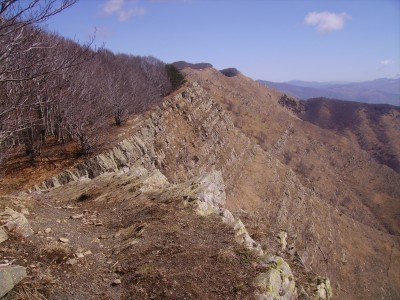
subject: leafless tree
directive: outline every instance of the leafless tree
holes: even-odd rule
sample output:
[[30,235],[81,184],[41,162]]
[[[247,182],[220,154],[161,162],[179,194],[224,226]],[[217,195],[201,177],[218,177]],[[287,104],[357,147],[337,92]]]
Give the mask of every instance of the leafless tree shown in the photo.
[[74,4],[77,0],[0,0],[0,162],[7,157],[8,152],[19,149],[34,158],[40,154],[41,148],[50,139],[62,143],[73,140],[77,142],[83,154],[93,151],[97,140],[113,117],[116,125],[121,125],[130,113],[140,113],[159,102],[172,88],[165,70],[165,64],[154,57],[143,57],[121,54],[115,54],[105,49],[93,50],[91,47],[93,39],[81,46],[75,42],[46,31],[39,26],[47,19]]
[[[41,30],[37,27],[49,18],[57,14],[76,3],[78,0],[33,0],[29,1],[19,0],[0,0],[0,82],[26,80],[47,74],[52,71],[47,68],[42,67],[42,59],[30,61],[30,60],[20,59],[40,49],[45,49],[51,46],[41,41]],[[67,67],[64,63],[56,67],[56,69]],[[19,64],[15,64],[17,60]]]
[[70,84],[67,93],[67,98],[60,103],[61,109],[61,116],[64,122],[63,126],[70,136],[76,139],[82,154],[87,154],[92,152],[99,136],[99,128],[103,124],[106,117],[106,111],[99,99],[100,98],[98,86],[95,82],[97,79],[95,72],[95,68],[89,66],[84,69],[75,68],[70,80]]
[[86,61],[92,53],[91,47],[94,37],[86,44],[82,46],[45,31],[38,27],[50,17],[73,5],[78,0],[0,0],[0,88],[3,92],[0,102],[0,161],[5,158],[10,144],[24,143],[26,153],[33,157],[39,153],[41,144],[45,142],[45,138],[54,128],[53,116],[52,112],[55,101],[51,97],[53,93],[49,93],[50,81],[54,75]]

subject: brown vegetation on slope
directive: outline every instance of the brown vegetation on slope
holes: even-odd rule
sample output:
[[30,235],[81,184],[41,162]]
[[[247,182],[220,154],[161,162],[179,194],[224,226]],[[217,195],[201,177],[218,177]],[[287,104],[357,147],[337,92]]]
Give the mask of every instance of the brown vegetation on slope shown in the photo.
[[303,102],[303,111],[299,112],[298,116],[304,120],[310,122],[323,128],[330,129],[353,140],[359,144],[361,148],[365,150],[369,153],[380,163],[388,166],[398,172],[400,172],[400,130],[400,108],[395,106],[387,105],[369,104],[331,99],[321,98],[315,98]]
[[[255,171],[261,168],[262,173],[255,174],[243,172],[243,176],[249,178],[257,178],[251,186],[253,195],[242,194],[241,202],[231,201],[229,205],[250,208],[262,216],[257,221],[263,221],[271,228],[286,228],[296,236],[295,241],[305,255],[310,255],[307,259],[310,268],[326,273],[333,281],[339,298],[353,299],[366,298],[373,299],[387,292],[386,297],[395,298],[399,295],[400,282],[393,272],[393,267],[398,264],[399,246],[399,225],[398,221],[400,189],[400,179],[398,173],[383,165],[378,164],[352,140],[315,126],[301,120],[278,103],[283,94],[264,87],[241,75],[229,78],[212,69],[208,69],[200,71],[185,69],[188,79],[199,82],[225,109],[237,127],[252,140],[260,145],[265,153],[259,157],[276,157],[287,166],[264,164],[262,159],[257,161]],[[291,168],[297,175],[292,178],[283,175]],[[309,191],[302,195],[302,186],[308,187]],[[270,184],[275,188],[264,190]],[[383,284],[385,292],[380,291]],[[280,168],[283,172],[278,176]],[[230,200],[228,191],[228,205]],[[303,204],[304,199],[309,199]]]
[[[178,182],[214,169],[221,169],[226,183],[229,207],[236,210],[243,209],[251,213],[246,217],[256,236],[258,229],[268,234],[259,238],[265,245],[272,244],[278,231],[286,230],[306,268],[331,278],[338,298],[354,299],[365,298],[398,298],[400,281],[396,272],[399,266],[399,249],[398,245],[399,175],[383,165],[378,164],[352,140],[302,121],[296,116],[279,105],[280,93],[263,87],[240,74],[233,77],[227,77],[215,70],[208,68],[202,71],[186,70],[189,80],[198,81],[204,89],[194,84],[180,94],[164,103],[146,116],[141,116],[138,125],[128,129],[142,134],[137,154],[149,166],[157,166],[173,182]],[[67,107],[76,139],[85,147],[85,130],[95,131],[97,123],[79,113],[87,113],[96,118],[99,112],[90,109],[99,92],[92,83],[93,78],[78,72],[71,83],[65,90],[56,84],[52,90],[58,92],[63,91],[77,101],[79,105]],[[27,110],[35,112],[35,106],[53,111],[53,104],[63,105],[67,102],[38,102],[28,93],[20,110],[14,110],[16,97],[4,102],[18,115]],[[32,113],[25,122],[13,124],[14,133],[18,133],[19,126],[30,133],[27,146],[32,145],[32,137],[40,138],[41,117]],[[117,85],[107,91],[113,96],[115,92],[126,92],[117,98],[112,115],[120,119],[120,104],[127,104],[125,97],[135,86],[125,88]],[[161,271],[141,282],[151,290],[154,282],[166,281],[165,290],[170,291],[175,287]],[[122,56],[115,58],[112,53],[104,52],[104,59],[113,63],[132,62],[135,58]],[[48,128],[57,127],[57,114],[50,113]],[[38,211],[38,218],[44,218],[54,211]],[[84,237],[85,232],[76,228],[77,240]],[[90,273],[90,265],[82,269],[82,278]],[[63,290],[61,294],[71,292],[71,296],[85,291]],[[46,87],[49,83],[31,81],[41,87]],[[83,84],[84,90],[80,90],[72,82]],[[173,214],[173,218],[185,220],[185,216]],[[104,63],[85,70],[92,72]],[[107,226],[102,234],[107,235],[110,230]],[[0,121],[13,120],[8,115]],[[89,124],[81,124],[81,120],[89,120]],[[58,228],[63,231],[67,225],[63,224]],[[117,209],[114,214],[124,214]],[[39,124],[27,121],[39,120]],[[129,261],[135,266],[141,263]],[[145,207],[148,203],[138,201]],[[88,282],[97,282],[95,277]],[[118,71],[115,76],[122,79]],[[11,141],[19,135],[12,135]],[[36,170],[31,168],[29,175]],[[150,294],[137,294],[145,297]],[[157,211],[151,213],[158,217]]]

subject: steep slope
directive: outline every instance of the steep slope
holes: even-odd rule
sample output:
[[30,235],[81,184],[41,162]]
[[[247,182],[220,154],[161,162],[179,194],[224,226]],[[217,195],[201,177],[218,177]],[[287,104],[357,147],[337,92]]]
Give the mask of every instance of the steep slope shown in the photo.
[[[285,174],[284,166],[269,156],[236,129],[221,107],[198,84],[193,84],[180,94],[168,100],[148,117],[144,116],[140,126],[136,126],[130,138],[122,141],[113,148],[37,185],[31,191],[34,197],[2,197],[3,206],[23,207],[31,202],[32,222],[36,234],[25,243],[13,238],[10,246],[1,249],[5,256],[13,255],[18,258],[18,263],[27,263],[36,285],[27,287],[38,288],[50,299],[73,299],[77,297],[88,299],[140,298],[195,299],[251,299],[256,294],[277,297],[284,295],[290,299],[297,293],[295,287],[299,288],[299,295],[323,295],[326,299],[331,292],[329,281],[306,269],[301,259],[293,267],[293,271],[302,275],[299,281],[295,280],[288,263],[272,253],[280,254],[274,249],[280,249],[290,263],[295,262],[300,255],[296,252],[289,256],[275,238],[262,247],[250,237],[242,223],[221,206],[225,203],[225,192],[221,175],[227,179],[226,188],[230,205],[239,206],[246,190],[250,190],[255,186],[245,187],[265,172],[261,169],[253,175],[249,168],[257,166],[251,159],[264,160],[264,165],[275,171],[276,183],[263,189],[262,193],[292,185],[302,187],[290,172]],[[257,203],[258,191],[253,191],[256,202],[247,201],[253,208],[261,206]],[[172,184],[157,170],[158,166],[176,184]],[[189,208],[194,208],[202,217],[192,216]],[[280,222],[284,222],[288,217],[283,210]],[[47,280],[53,284],[51,290],[45,287]],[[177,183],[181,178],[192,178],[184,183]],[[247,170],[249,179],[239,174]],[[223,173],[212,170],[223,166]],[[219,214],[229,227],[220,222]],[[195,173],[204,175],[192,179]],[[185,144],[189,149],[181,145],[185,137]],[[24,289],[15,292],[24,294]],[[86,282],[77,286],[76,282]]]
[[331,129],[357,142],[361,148],[365,150],[369,153],[380,163],[385,164],[400,173],[400,130],[400,107],[385,105],[376,105],[322,98],[316,98],[303,102],[303,111],[297,115],[302,119],[324,128]]
[[[187,70],[188,79],[199,81],[200,85],[194,82],[153,111],[136,122],[131,137],[122,141],[113,148],[37,185],[32,191],[37,190],[39,203],[59,206],[56,201],[67,202],[65,207],[79,213],[85,209],[105,215],[95,235],[112,235],[118,230],[130,226],[140,232],[142,223],[150,222],[148,239],[149,243],[159,245],[158,249],[132,247],[136,254],[143,255],[150,265],[134,260],[132,255],[121,257],[117,253],[111,260],[107,255],[103,261],[124,261],[127,269],[115,270],[130,287],[138,286],[138,293],[129,296],[174,298],[173,292],[177,287],[163,271],[174,262],[156,255],[170,244],[151,239],[162,235],[156,231],[164,228],[168,242],[180,241],[179,245],[190,243],[194,247],[191,253],[199,253],[202,241],[210,249],[201,260],[211,270],[206,274],[214,274],[209,255],[213,256],[223,245],[215,240],[220,234],[227,237],[235,235],[214,224],[200,226],[201,218],[185,227],[186,213],[179,210],[182,199],[187,202],[198,201],[189,194],[178,193],[179,197],[163,197],[165,190],[154,192],[160,182],[182,187],[181,182],[187,182],[185,190],[190,187],[193,177],[220,170],[225,183],[226,207],[243,220],[251,236],[244,235],[243,243],[259,250],[258,243],[253,243],[251,237],[260,242],[264,253],[277,254],[290,263],[299,295],[311,295],[319,290],[327,292],[317,286],[328,282],[315,274],[330,277],[336,299],[374,299],[383,297],[393,299],[399,298],[399,237],[388,233],[389,229],[396,233],[397,198],[399,200],[398,174],[383,166],[377,164],[349,140],[302,121],[278,103],[280,93],[263,87],[242,75],[227,77],[212,68],[201,71]],[[249,291],[249,275],[263,274],[265,267],[255,273],[251,263],[250,268],[236,274],[231,281],[223,281],[227,286],[234,287],[238,282],[243,284],[239,294],[231,290],[230,297],[245,298]],[[129,173],[143,168],[151,173],[159,170],[167,177],[163,182],[161,174],[147,184],[157,184],[150,190],[139,191]],[[199,285],[187,286],[187,298],[196,298],[202,290],[206,298],[214,298],[213,290],[221,290],[220,296],[226,298],[225,289],[210,278],[205,281],[211,289]],[[290,276],[283,276],[280,258],[259,257],[262,267],[265,262],[276,269],[268,271],[269,275],[278,273],[282,282],[291,282]],[[392,215],[373,210],[382,199],[393,206]],[[240,261],[240,253],[233,256],[233,269],[216,270],[217,274],[232,274]],[[146,286],[146,282],[163,284],[161,288],[173,294],[146,294],[154,290],[155,285]],[[180,247],[173,247],[175,257],[190,258],[188,252]],[[38,221],[56,212],[52,211],[35,211]],[[178,264],[171,274],[180,278],[182,264]],[[113,239],[104,239],[101,243],[106,250],[113,243]],[[193,257],[193,270],[199,270],[201,262]],[[154,270],[154,262],[162,260],[164,268]],[[285,161],[285,153],[295,150],[291,161]],[[328,156],[338,160],[338,165],[332,166]],[[180,223],[171,232],[172,220]],[[228,243],[226,248],[235,252],[233,244]],[[171,203],[170,209],[162,204],[164,200]],[[209,206],[200,206],[207,215]],[[190,239],[192,235],[198,240],[193,245]],[[62,231],[68,225],[62,224],[57,230]],[[372,170],[380,175],[371,178]],[[183,227],[190,232],[189,236],[183,233]],[[309,162],[315,164],[314,168],[307,168]],[[89,186],[86,178],[94,178]],[[361,182],[365,177],[369,187]],[[261,287],[265,282],[258,277]],[[71,280],[61,274],[62,280]],[[117,245],[123,245],[124,240],[118,241]],[[117,177],[118,172],[128,174]],[[201,231],[192,230],[199,226]],[[106,294],[109,287],[102,289]],[[373,198],[382,195],[387,198]],[[129,265],[136,266],[129,271]]]
[[[313,243],[314,257],[306,259],[310,267],[327,273],[337,285],[339,298],[353,299],[378,297],[386,293],[387,297],[396,298],[399,292],[399,278],[393,278],[393,273],[380,278],[379,282],[386,282],[385,292],[380,291],[381,287],[374,284],[376,274],[392,270],[393,258],[399,250],[399,228],[398,219],[400,191],[400,179],[397,173],[383,165],[378,164],[355,143],[330,131],[319,128],[301,120],[296,116],[282,107],[278,102],[283,95],[278,92],[261,86],[257,83],[241,75],[229,78],[212,69],[200,71],[185,69],[189,80],[197,81],[219,102],[224,106],[237,127],[261,147],[266,156],[283,162],[287,167],[275,163],[274,167],[259,162],[258,166],[262,168],[273,168],[252,186],[261,192],[268,183],[274,186],[276,182],[286,182],[286,188],[267,191],[257,203],[265,203],[253,210],[267,217],[257,219],[259,224],[263,219],[268,223],[268,227],[279,226],[294,229],[297,243],[305,253],[312,253],[308,248]],[[242,197],[242,203],[255,202],[257,194],[252,197]],[[286,177],[282,174],[276,178],[279,169],[286,170]],[[302,185],[308,188],[308,193],[301,195]],[[354,286],[360,284],[364,286],[364,292]],[[367,268],[360,271],[360,263]],[[283,222],[279,220],[282,215],[286,216]],[[306,203],[301,204],[301,199],[307,199]],[[378,266],[382,263],[387,266],[383,268]],[[294,221],[290,216],[297,216]]]

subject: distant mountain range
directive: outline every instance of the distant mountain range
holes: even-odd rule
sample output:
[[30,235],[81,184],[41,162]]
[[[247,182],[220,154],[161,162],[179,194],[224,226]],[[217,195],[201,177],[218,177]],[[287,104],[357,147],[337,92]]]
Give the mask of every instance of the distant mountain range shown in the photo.
[[374,104],[390,104],[400,106],[400,79],[393,79],[383,78],[371,81],[359,82],[314,82],[300,81],[296,80],[280,83],[262,80],[258,80],[258,82],[269,87],[277,89],[289,95],[305,100],[311,98],[323,97],[360,102]]

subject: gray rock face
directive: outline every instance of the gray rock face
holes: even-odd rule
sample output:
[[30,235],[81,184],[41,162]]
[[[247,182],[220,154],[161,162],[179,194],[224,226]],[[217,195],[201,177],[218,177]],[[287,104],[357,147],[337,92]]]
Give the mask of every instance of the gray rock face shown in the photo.
[[259,274],[255,280],[254,285],[260,289],[260,293],[257,295],[257,299],[288,300],[297,299],[297,291],[295,283],[295,280],[290,267],[284,259],[278,256],[268,256],[261,260],[261,265],[268,267],[268,271],[264,273]]
[[210,173],[209,173],[200,180],[199,182],[202,187],[202,191],[198,194],[198,199],[203,202],[209,203],[215,206],[221,206],[225,205],[226,198],[224,185],[221,171],[215,171]]
[[24,215],[13,210],[9,208],[7,208],[2,212],[0,214],[0,221],[9,232],[13,232],[18,235],[25,238],[32,235],[33,231],[28,221]]
[[2,227],[0,227],[0,243],[1,243],[7,240],[8,239],[8,235],[4,228]]
[[156,154],[154,148],[154,140],[157,133],[161,130],[160,119],[162,114],[162,110],[158,109],[147,119],[142,122],[141,127],[133,136],[120,142],[116,146],[111,149],[75,166],[73,169],[65,171],[55,176],[44,181],[30,189],[28,192],[41,191],[67,184],[68,182],[81,180],[85,178],[94,178],[102,174],[109,172],[116,172],[120,170],[128,170],[131,168],[145,168],[149,170],[153,170],[157,160]]
[[226,224],[233,226],[235,222],[235,220],[231,212],[228,210],[224,208],[220,208],[219,213],[219,214],[221,217],[223,222]]
[[6,266],[4,267],[0,267],[0,298],[7,294],[10,291],[14,288],[14,286],[27,276],[26,270],[24,267],[20,266]]
[[330,282],[331,281],[327,278],[318,278],[317,281],[317,285],[316,292],[318,299],[329,299],[333,297],[332,288]]
[[284,231],[280,231],[278,235],[277,234],[277,238],[281,246],[281,249],[284,250],[286,249],[287,243],[287,233]]
[[234,226],[235,236],[236,241],[240,244],[244,245],[248,250],[253,251],[256,255],[260,256],[263,255],[263,251],[260,244],[252,239],[249,234],[246,228],[240,219],[235,222]]

